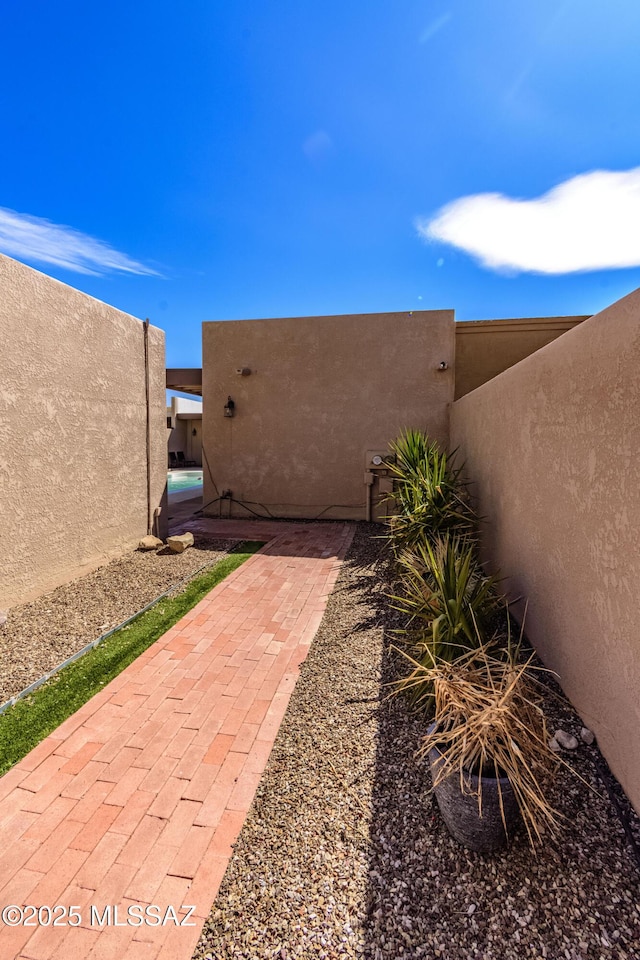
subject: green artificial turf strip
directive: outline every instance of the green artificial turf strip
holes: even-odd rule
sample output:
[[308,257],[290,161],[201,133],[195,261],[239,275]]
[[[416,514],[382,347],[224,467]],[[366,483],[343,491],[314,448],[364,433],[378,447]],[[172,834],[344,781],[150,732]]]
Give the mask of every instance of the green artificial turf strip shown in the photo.
[[92,697],[160,637],[219,583],[260,548],[264,543],[251,541],[241,544],[211,568],[193,579],[180,593],[163,599],[106,639],[97,647],[66,667],[30,695],[20,700],[0,716],[0,776],[4,773]]

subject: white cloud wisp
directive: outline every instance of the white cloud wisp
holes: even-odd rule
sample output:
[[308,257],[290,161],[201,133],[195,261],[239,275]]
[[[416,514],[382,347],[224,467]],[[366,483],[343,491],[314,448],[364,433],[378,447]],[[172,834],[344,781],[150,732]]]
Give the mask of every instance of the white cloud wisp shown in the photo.
[[158,272],[117,251],[108,244],[70,227],[53,223],[45,219],[15,212],[9,209],[0,207],[0,252],[23,260],[52,264],[77,273],[99,275],[114,271],[138,275],[159,276]]
[[443,242],[469,253],[490,269],[555,275],[579,272],[640,266],[640,167],[626,171],[593,171],[570,178],[536,199],[529,200],[515,199],[496,193],[487,193],[463,197],[443,207],[431,218],[419,218],[416,222],[418,233],[425,239]]

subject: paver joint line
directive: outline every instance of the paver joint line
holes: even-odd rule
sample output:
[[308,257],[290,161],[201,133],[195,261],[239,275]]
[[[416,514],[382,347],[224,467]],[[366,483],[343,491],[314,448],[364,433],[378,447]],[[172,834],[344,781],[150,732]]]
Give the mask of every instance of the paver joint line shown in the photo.
[[[188,525],[195,532],[217,537],[268,539],[262,548],[216,587],[137,660],[0,779],[0,842],[4,850],[2,886],[6,902],[84,904],[83,924],[63,933],[47,926],[29,930],[0,926],[0,955],[51,960],[63,955],[118,956],[119,960],[144,956],[189,960],[256,791],[304,659],[318,627],[354,531],[354,524],[334,521],[308,524],[248,521],[219,521],[203,518]],[[90,928],[88,904],[147,904],[173,904],[194,903],[197,926],[186,929],[167,926]]]

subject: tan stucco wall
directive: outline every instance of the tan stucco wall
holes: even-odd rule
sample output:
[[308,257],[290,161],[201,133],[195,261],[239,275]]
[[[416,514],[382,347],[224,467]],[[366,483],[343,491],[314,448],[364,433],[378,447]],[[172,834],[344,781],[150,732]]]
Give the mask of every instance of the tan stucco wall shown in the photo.
[[183,451],[187,457],[187,450],[188,446],[187,439],[187,420],[179,420],[175,419],[173,428],[169,433],[168,452],[174,452]]
[[[138,320],[0,254],[0,529],[3,533],[0,554],[0,608],[34,596],[131,547],[147,530],[145,378],[143,324]],[[160,505],[166,483],[166,429],[164,333],[156,328],[149,327],[151,431],[151,482],[152,507]]]
[[525,629],[547,664],[558,673],[566,693],[597,736],[601,749],[638,810],[640,806],[640,632],[639,627],[640,585],[640,289],[574,329],[457,402],[451,408],[451,443],[460,447],[468,475],[475,483],[481,513],[485,516],[484,551],[506,576],[510,597],[522,595],[530,600]]
[[[176,419],[174,428],[169,433],[168,452],[183,452],[186,460],[194,461],[199,468],[202,464],[201,449],[202,423],[201,418],[192,420]],[[196,433],[194,437],[193,433],[194,429]]]
[[173,427],[168,433],[168,452],[183,452],[186,459],[194,461],[199,468],[202,464],[201,448],[202,430],[202,402],[174,396],[170,408],[167,408],[167,414],[172,416]]
[[456,322],[456,360],[455,399],[460,398],[542,347],[585,320],[586,316],[558,317],[468,321]]
[[[203,323],[203,428],[204,504],[216,499],[216,490],[231,489],[235,500],[250,502],[251,509],[264,514],[264,506],[276,516],[323,517],[364,517],[365,496],[364,474],[366,451],[378,449],[384,452],[403,426],[421,427],[446,444],[448,433],[448,405],[453,396],[454,319],[452,311],[417,312],[217,322]],[[237,405],[234,418],[224,418],[223,409],[229,394]],[[246,366],[252,370],[251,376],[240,376],[235,370]],[[450,368],[440,373],[436,368],[439,361],[446,361]],[[234,503],[234,512],[247,516],[247,511]],[[209,511],[216,513],[220,507],[216,503]],[[222,505],[226,516],[229,503]]]

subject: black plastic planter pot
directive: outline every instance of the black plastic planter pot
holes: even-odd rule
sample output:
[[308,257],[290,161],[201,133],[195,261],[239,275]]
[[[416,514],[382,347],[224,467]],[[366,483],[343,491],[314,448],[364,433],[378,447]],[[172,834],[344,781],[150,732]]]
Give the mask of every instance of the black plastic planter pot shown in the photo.
[[[434,792],[443,818],[452,836],[462,845],[476,852],[493,852],[505,847],[512,838],[520,821],[520,813],[512,787],[508,778],[482,777],[482,816],[479,815],[478,804],[479,777],[470,773],[464,774],[464,791],[461,786],[459,773],[455,772],[444,779],[435,787]],[[428,752],[434,782],[439,764],[444,756],[436,746]],[[507,826],[505,830],[500,807],[500,792]]]

